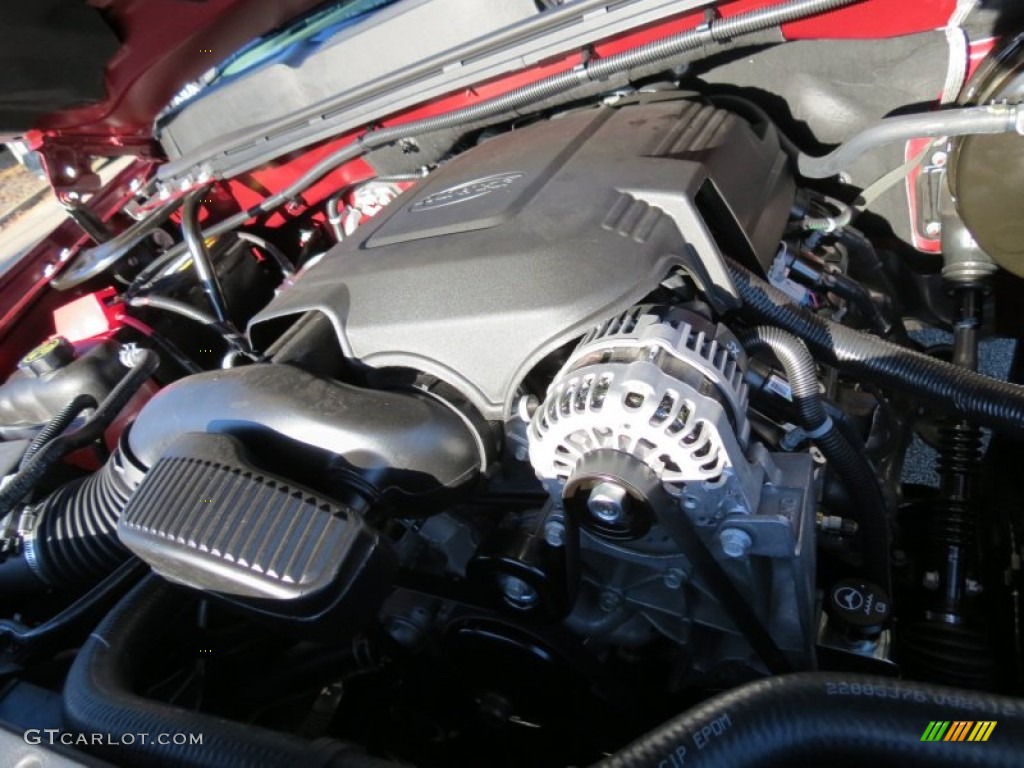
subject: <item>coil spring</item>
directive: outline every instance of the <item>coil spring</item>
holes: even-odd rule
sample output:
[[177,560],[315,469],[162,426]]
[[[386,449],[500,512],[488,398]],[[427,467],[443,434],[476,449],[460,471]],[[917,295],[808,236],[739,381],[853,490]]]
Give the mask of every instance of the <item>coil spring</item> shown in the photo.
[[[982,452],[982,431],[976,427],[963,422],[944,424],[939,431],[939,457],[936,464],[942,487],[941,501],[936,504],[929,522],[929,540],[932,547],[933,564],[944,571],[949,548],[957,548],[967,565],[974,561],[975,521],[974,481],[977,475]],[[973,689],[990,689],[993,681],[992,655],[987,630],[968,620],[953,624],[936,617],[909,622],[901,628],[901,645],[907,671],[917,678]],[[939,612],[963,619],[964,606],[946,604]],[[943,583],[952,575],[944,572]]]
[[941,480],[943,498],[936,509],[931,521],[931,542],[938,547],[958,547],[967,552],[973,545],[974,539],[975,513],[972,495],[974,480],[977,474],[982,450],[982,431],[975,426],[960,422],[941,426],[939,433],[939,456],[936,467]]

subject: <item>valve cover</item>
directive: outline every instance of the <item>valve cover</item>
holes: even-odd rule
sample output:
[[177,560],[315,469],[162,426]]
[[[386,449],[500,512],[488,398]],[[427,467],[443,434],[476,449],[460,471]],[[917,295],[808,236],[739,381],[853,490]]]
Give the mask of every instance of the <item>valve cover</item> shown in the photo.
[[783,233],[795,189],[774,129],[677,95],[646,94],[638,101],[576,111],[489,139],[448,163],[392,203],[389,208],[326,255],[252,320],[249,332],[261,347],[282,329],[279,320],[317,309],[330,317],[346,355],[374,368],[406,367],[434,375],[457,387],[489,419],[507,418],[516,388],[526,373],[547,354],[643,299],[676,267],[686,270],[720,311],[736,305],[736,295],[721,258],[723,250],[753,267],[765,267]]

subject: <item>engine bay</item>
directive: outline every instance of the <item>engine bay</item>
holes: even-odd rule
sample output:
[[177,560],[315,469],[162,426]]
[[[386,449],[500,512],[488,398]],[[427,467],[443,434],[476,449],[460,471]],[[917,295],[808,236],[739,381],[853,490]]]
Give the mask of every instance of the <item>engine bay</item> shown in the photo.
[[[844,764],[899,754],[931,721],[1000,722],[998,749],[922,756],[920,764],[1013,765],[1024,746],[1019,494],[1014,475],[1024,431],[1024,383],[1017,312],[1024,44],[1005,40],[966,81],[960,102],[863,121],[828,149],[802,141],[799,106],[716,70],[788,48],[760,42],[712,65],[739,38],[844,4],[812,1],[735,15],[574,68],[571,83],[533,83],[454,112],[372,127],[361,138],[295,153],[288,183],[252,202],[256,177],[196,179],[171,193],[164,177],[134,191],[115,231],[65,255],[53,279],[52,332],[35,335],[0,389],[0,641],[7,658],[0,716],[34,701],[70,732],[204,732],[201,749],[121,743],[83,749],[123,765],[628,766]],[[874,745],[842,736],[843,721],[859,717],[885,735]],[[870,62],[867,40],[835,50]],[[1004,373],[990,376],[993,356],[1009,360]],[[788,742],[802,728],[821,736]]]

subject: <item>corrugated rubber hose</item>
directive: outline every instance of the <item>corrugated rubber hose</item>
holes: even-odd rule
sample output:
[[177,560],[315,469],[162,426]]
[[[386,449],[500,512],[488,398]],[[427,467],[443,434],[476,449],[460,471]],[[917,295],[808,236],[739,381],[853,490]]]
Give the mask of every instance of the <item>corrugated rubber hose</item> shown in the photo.
[[742,311],[752,320],[784,329],[800,338],[816,357],[855,378],[914,394],[923,401],[982,426],[1024,437],[1024,386],[998,380],[906,348],[814,315],[795,305],[790,298],[739,264],[729,261],[728,269],[744,306]]
[[[1019,768],[1024,750],[1024,702],[1008,697],[886,678],[828,673],[794,673],[749,683],[708,700],[654,730],[598,764],[599,768],[769,768],[779,767],[899,766]],[[922,741],[932,721],[971,722],[952,733],[971,733],[980,721],[996,722],[989,741]]]

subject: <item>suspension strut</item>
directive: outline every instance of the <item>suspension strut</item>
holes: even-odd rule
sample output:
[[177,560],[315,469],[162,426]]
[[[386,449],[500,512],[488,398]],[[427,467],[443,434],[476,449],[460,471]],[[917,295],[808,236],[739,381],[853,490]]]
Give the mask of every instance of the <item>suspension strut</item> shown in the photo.
[[[933,681],[985,690],[992,686],[993,666],[987,627],[977,620],[981,589],[976,542],[978,518],[978,485],[983,447],[983,434],[977,426],[963,419],[947,419],[940,425],[936,469],[939,479],[939,497],[931,509],[927,524],[928,547],[922,583],[922,615],[904,629],[902,638],[906,666],[917,676]],[[984,317],[984,303],[995,266],[973,241],[956,215],[943,216],[943,281],[955,300],[953,363],[971,370],[978,370],[979,337]]]
[[[936,597],[932,611],[937,619],[954,623],[963,616],[966,599],[976,591],[975,572],[973,552],[976,522],[976,488],[982,450],[982,431],[965,420],[953,419],[945,422],[940,428],[936,468],[940,481],[940,500],[931,517],[929,535],[936,578],[932,580]],[[977,367],[978,334],[984,297],[983,288],[976,286],[958,286],[954,291],[958,301],[958,316],[954,331],[954,363],[973,369]]]

